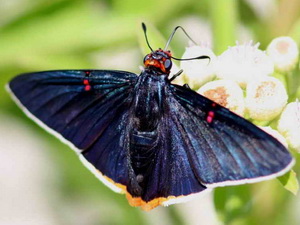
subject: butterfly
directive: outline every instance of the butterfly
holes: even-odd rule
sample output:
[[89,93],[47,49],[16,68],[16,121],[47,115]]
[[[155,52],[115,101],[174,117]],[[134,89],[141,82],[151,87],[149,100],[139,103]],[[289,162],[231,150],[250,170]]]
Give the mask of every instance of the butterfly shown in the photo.
[[[182,86],[171,83],[182,71],[169,78],[172,65],[172,59],[176,59],[167,48],[175,32],[179,27],[175,28],[164,49],[153,50],[148,42],[145,25],[142,24],[147,43],[152,52],[144,57],[144,68],[139,76],[130,72],[110,70],[59,70],[22,74],[12,79],[7,88],[16,102],[31,119],[74,149],[85,166],[89,169],[105,184],[116,192],[125,193],[131,206],[139,206],[145,210],[150,210],[160,205],[166,206],[188,200],[215,187],[257,182],[277,177],[287,172],[294,165],[294,160],[286,148],[276,139],[245,119],[190,89],[187,85]],[[208,58],[206,55],[187,60]]]

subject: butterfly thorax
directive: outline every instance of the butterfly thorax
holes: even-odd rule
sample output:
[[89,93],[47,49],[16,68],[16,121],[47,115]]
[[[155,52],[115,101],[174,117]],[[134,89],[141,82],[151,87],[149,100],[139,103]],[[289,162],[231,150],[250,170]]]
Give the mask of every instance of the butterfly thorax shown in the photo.
[[160,121],[163,114],[163,102],[165,94],[165,90],[167,81],[166,76],[158,76],[156,72],[146,69],[141,74],[137,83],[136,87],[136,91],[133,103],[134,105],[133,109],[134,125],[135,128],[140,131],[152,131],[156,129],[159,121]]

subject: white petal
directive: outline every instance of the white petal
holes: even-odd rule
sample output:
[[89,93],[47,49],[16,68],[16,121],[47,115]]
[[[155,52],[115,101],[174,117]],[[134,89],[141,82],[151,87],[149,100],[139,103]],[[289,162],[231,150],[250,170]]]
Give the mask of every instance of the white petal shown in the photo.
[[233,46],[235,47],[230,47],[218,57],[216,68],[216,74],[218,78],[223,79],[228,79],[233,80],[239,83],[243,88],[248,83],[254,79],[257,79],[261,77],[267,76],[273,73],[274,69],[274,64],[270,57],[268,56],[262,51],[258,49],[258,44],[253,46],[249,42],[248,44]]

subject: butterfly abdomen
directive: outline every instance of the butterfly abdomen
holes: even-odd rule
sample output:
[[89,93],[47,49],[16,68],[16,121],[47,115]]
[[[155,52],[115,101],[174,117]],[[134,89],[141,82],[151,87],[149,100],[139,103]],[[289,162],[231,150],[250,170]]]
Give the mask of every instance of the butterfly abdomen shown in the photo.
[[147,132],[145,132],[133,131],[130,138],[130,151],[131,149],[130,155],[133,169],[137,177],[138,175],[139,177],[138,182],[141,183],[146,175],[154,160],[155,155],[155,151],[154,148],[156,144],[157,136],[158,135],[157,131]]

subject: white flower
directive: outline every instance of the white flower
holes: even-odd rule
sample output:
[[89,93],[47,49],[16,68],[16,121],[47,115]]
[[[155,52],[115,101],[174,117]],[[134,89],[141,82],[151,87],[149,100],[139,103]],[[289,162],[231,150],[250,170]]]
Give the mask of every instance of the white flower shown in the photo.
[[290,70],[292,70],[296,65],[298,60],[299,52],[298,47],[296,43],[292,38],[288,37],[279,37],[272,40],[267,49],[267,54],[271,57],[275,64],[275,69],[279,71],[280,72],[284,72]]
[[259,44],[254,45],[254,47],[251,42],[243,45],[239,45],[232,47],[230,47],[218,57],[216,68],[216,74],[218,78],[223,79],[228,79],[233,80],[239,83],[243,87],[245,87],[247,83],[253,80],[272,74],[274,70],[274,64],[270,57],[268,56],[262,51],[258,49]]
[[278,129],[281,134],[286,137],[287,140],[291,147],[295,149],[300,153],[300,103],[298,102],[293,102],[288,104],[282,113],[278,123]]
[[216,57],[212,50],[206,46],[202,45],[203,46],[195,46],[187,47],[185,52],[182,57],[183,59],[188,58],[192,58],[200,56],[209,56],[211,60],[207,59],[191,60],[185,61],[181,61],[181,66],[180,66],[184,73],[185,77],[185,79],[189,85],[192,89],[196,89],[198,88],[203,84],[213,79],[215,75],[214,68],[214,64],[216,60]]
[[278,131],[274,129],[269,126],[265,127],[261,126],[257,126],[260,128],[265,131],[265,132],[269,134],[275,138],[280,142],[287,148],[288,148],[288,144],[286,140]]
[[270,121],[280,114],[287,102],[288,97],[285,89],[283,84],[277,79],[273,77],[266,77],[256,80],[254,80],[247,85],[246,94],[246,108],[248,112],[250,117],[256,120],[266,120]]
[[225,107],[238,114],[242,116],[243,116],[245,107],[244,106],[244,101],[243,92],[242,90],[236,82],[228,80],[218,80],[216,81],[212,81],[207,83],[200,88],[197,92],[206,97]]

